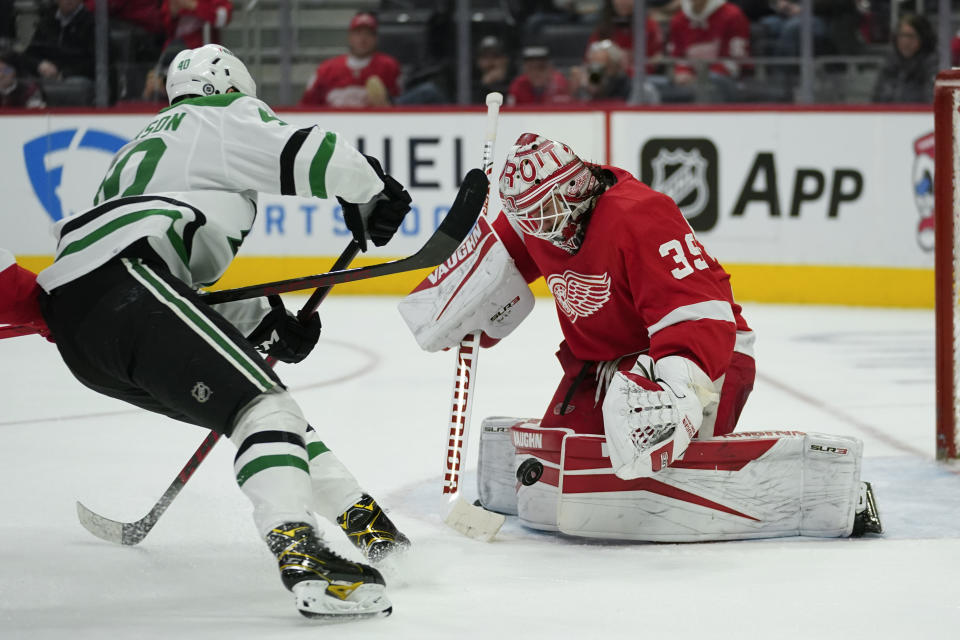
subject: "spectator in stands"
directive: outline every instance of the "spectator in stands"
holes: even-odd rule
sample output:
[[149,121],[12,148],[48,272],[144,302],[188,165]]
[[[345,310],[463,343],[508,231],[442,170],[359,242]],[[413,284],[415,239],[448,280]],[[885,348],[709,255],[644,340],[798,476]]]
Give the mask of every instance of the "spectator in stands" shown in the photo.
[[166,36],[165,49],[173,44],[185,48],[197,48],[210,43],[219,44],[221,40],[221,29],[228,24],[232,16],[233,6],[231,0],[163,0],[161,8]]
[[377,21],[374,15],[368,12],[359,12],[351,19],[348,31],[348,53],[326,60],[319,65],[313,78],[300,101],[300,106],[365,107],[390,105],[392,97],[398,96],[400,66],[396,59],[377,50]]
[[[107,7],[110,20],[120,20],[137,26],[145,31],[158,35],[164,35],[164,12],[161,6],[161,0],[107,0]],[[85,0],[85,7],[94,14],[97,0]]]
[[0,50],[5,50],[10,48],[14,45],[16,38],[16,18],[17,12],[14,4],[14,0],[0,0]]
[[[858,53],[861,47],[861,39],[858,32],[861,20],[861,8],[857,0],[813,0],[812,26],[814,41],[814,54],[819,55],[850,55]],[[759,20],[765,31],[765,39],[771,42],[770,50],[759,52],[763,55],[799,56],[801,51],[802,7],[802,0],[772,0],[771,4],[775,13]]]
[[675,13],[680,10],[683,0],[648,0],[648,10],[650,15],[659,23],[668,23]]
[[526,5],[511,13],[518,15],[524,26],[523,38],[525,42],[531,42],[536,40],[545,25],[570,24],[583,24],[590,25],[596,21],[598,12],[605,0],[534,0],[523,3],[515,3]]
[[583,101],[621,101],[628,99],[631,89],[631,80],[627,73],[627,64],[625,52],[616,44],[610,40],[601,40],[590,45],[587,52],[586,65],[571,68],[570,73],[571,92],[575,99]]
[[893,38],[893,47],[876,81],[873,98],[875,102],[892,103],[932,103],[935,77],[938,70],[937,42],[935,33],[929,21],[922,15],[904,14],[899,19]]
[[753,23],[764,17],[775,14],[773,6],[776,4],[776,0],[729,0],[732,4],[736,4],[741,10],[750,22]]
[[952,66],[956,67],[960,66],[960,31],[958,31],[951,41],[951,62]]
[[95,64],[94,41],[94,17],[84,6],[82,0],[56,0],[55,4],[41,14],[33,35],[24,53],[24,69],[45,80],[53,81],[64,80],[88,81],[92,86]]
[[[629,69],[630,56],[633,49],[633,0],[605,0],[598,25],[592,33],[588,42],[588,47],[594,43],[604,40],[610,40],[623,50],[627,59],[627,68]],[[647,58],[655,63],[663,54],[663,40],[659,26],[652,16],[648,15],[646,22],[646,52]],[[648,73],[654,73],[654,68],[651,64],[648,68]]]
[[522,73],[511,82],[506,102],[511,105],[540,105],[570,102],[571,98],[568,82],[564,75],[555,69],[550,59],[550,53],[548,48],[544,46],[528,46],[523,49],[522,56]]
[[473,81],[472,102],[477,103],[483,103],[487,94],[491,92],[498,92],[505,96],[509,93],[510,83],[514,76],[514,69],[510,58],[507,54],[502,40],[496,36],[490,35],[482,39],[478,45],[475,60],[475,68]]
[[166,83],[167,71],[172,61],[182,49],[177,46],[173,46],[166,49],[162,52],[155,67],[148,72],[145,81],[142,97],[143,102],[166,104],[168,103],[168,97],[166,91]]
[[7,108],[42,108],[46,106],[43,92],[36,82],[18,78],[18,67],[19,63],[18,56],[12,52],[0,53],[0,109]]
[[[688,101],[704,95],[708,101],[730,101],[736,99],[737,91],[736,81],[741,75],[744,66],[736,60],[750,57],[750,25],[742,11],[735,5],[725,0],[684,0],[681,11],[676,13],[670,23],[669,31],[668,54],[673,57],[686,59],[674,64],[672,87],[663,89],[663,101]],[[695,86],[699,76],[707,80],[707,85]]]

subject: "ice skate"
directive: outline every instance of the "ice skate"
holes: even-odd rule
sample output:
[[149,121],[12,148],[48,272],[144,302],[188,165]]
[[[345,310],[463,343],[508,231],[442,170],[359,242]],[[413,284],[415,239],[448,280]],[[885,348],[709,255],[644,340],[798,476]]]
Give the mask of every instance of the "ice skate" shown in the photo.
[[313,527],[305,523],[286,523],[270,531],[266,539],[268,546],[277,557],[283,585],[295,594],[297,608],[303,616],[330,622],[339,622],[390,615],[393,606],[387,597],[383,578],[377,570],[364,564],[350,562],[331,551],[315,533]]
[[337,522],[351,541],[369,561],[376,563],[410,548],[410,540],[401,533],[370,495],[364,494],[360,499],[337,518]]
[[860,537],[867,533],[878,534],[883,532],[876,501],[870,482],[861,482],[860,492],[851,537]]

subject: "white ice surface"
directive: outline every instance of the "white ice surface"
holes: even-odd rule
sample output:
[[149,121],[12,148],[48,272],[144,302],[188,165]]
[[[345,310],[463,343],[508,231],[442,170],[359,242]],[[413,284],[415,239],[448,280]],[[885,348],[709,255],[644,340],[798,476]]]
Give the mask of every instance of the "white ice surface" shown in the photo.
[[[274,561],[254,532],[248,504],[232,478],[233,445],[221,442],[143,543],[136,547],[117,547],[90,536],[75,519],[75,500],[106,516],[131,522],[144,515],[205,435],[200,429],[141,412],[88,391],[71,377],[52,346],[35,337],[0,340],[0,638],[197,638],[443,638],[631,638],[955,639],[960,635],[960,475],[934,461],[933,312],[747,305],[745,313],[758,332],[758,383],[740,423],[740,430],[787,428],[852,435],[865,440],[864,478],[873,481],[887,533],[879,539],[802,539],[694,544],[595,543],[530,532],[509,521],[493,544],[463,538],[441,523],[440,479],[454,355],[421,353],[395,310],[396,299],[332,296],[323,306],[324,335],[315,353],[299,366],[282,365],[279,372],[325,439],[417,544],[414,551],[387,575],[395,613],[387,619],[323,628],[299,616],[279,580]],[[540,416],[561,373],[552,355],[560,337],[551,303],[540,300],[532,316],[500,346],[481,352],[469,455],[475,461],[478,425],[485,415]],[[330,526],[328,536],[342,553],[355,555],[341,534]]]

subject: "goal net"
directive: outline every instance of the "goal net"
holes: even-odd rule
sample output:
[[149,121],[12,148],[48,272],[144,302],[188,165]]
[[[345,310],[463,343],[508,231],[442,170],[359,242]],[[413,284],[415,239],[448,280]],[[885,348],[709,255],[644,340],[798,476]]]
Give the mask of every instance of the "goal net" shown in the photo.
[[957,226],[960,219],[960,68],[941,72],[937,75],[934,101],[935,111],[935,239],[936,389],[936,456],[940,460],[958,457],[958,429],[960,409],[960,380],[958,376],[958,356],[960,352],[960,289],[960,231]]

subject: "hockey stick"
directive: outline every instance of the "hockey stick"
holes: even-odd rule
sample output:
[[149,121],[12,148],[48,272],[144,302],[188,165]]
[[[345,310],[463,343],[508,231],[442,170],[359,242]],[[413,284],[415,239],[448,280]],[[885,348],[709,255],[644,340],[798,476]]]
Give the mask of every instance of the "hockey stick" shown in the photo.
[[[443,495],[448,496],[450,508],[445,518],[447,524],[464,535],[490,542],[505,522],[504,516],[471,504],[460,495],[461,472],[466,462],[466,452],[472,408],[472,388],[476,378],[477,359],[479,354],[481,333],[477,331],[469,334],[462,339],[458,347],[444,470]],[[499,92],[486,95],[487,119],[481,166],[488,180],[493,171],[493,157],[499,111],[504,98]],[[481,215],[486,215],[489,204],[489,181]]]
[[[113,543],[131,546],[138,544],[145,538],[219,440],[222,434],[211,430],[163,494],[146,515],[139,520],[130,523],[116,521],[97,514],[77,500],[76,507],[79,520],[86,529],[97,537]],[[302,319],[316,311],[334,285],[330,284],[316,289],[297,315]],[[357,241],[352,241],[342,253],[332,267],[334,271],[345,269],[361,250]],[[276,359],[269,357],[266,362],[272,367],[276,363]]]
[[16,337],[27,335],[35,334],[39,332],[29,326],[21,325],[6,325],[4,326],[0,326],[0,339]]
[[487,175],[479,169],[472,169],[466,174],[450,210],[435,232],[417,252],[409,257],[384,263],[346,270],[334,269],[327,273],[208,293],[204,297],[205,302],[213,304],[343,283],[435,266],[447,259],[466,237],[474,225],[484,204],[488,183]]
[[[487,174],[475,168],[466,174],[457,196],[450,210],[437,230],[418,252],[408,258],[369,267],[344,271],[359,251],[359,245],[353,241],[337,260],[330,273],[209,294],[203,299],[210,304],[319,286],[298,315],[304,317],[312,313],[325,298],[334,284],[425,267],[435,266],[448,258],[470,231],[481,211],[486,196]],[[138,521],[127,523],[115,521],[96,514],[78,501],[77,510],[79,520],[88,531],[105,540],[119,544],[135,545],[144,539],[220,438],[220,434],[211,431],[195,451],[167,489],[147,514]],[[237,297],[216,294],[231,294],[241,292]]]

